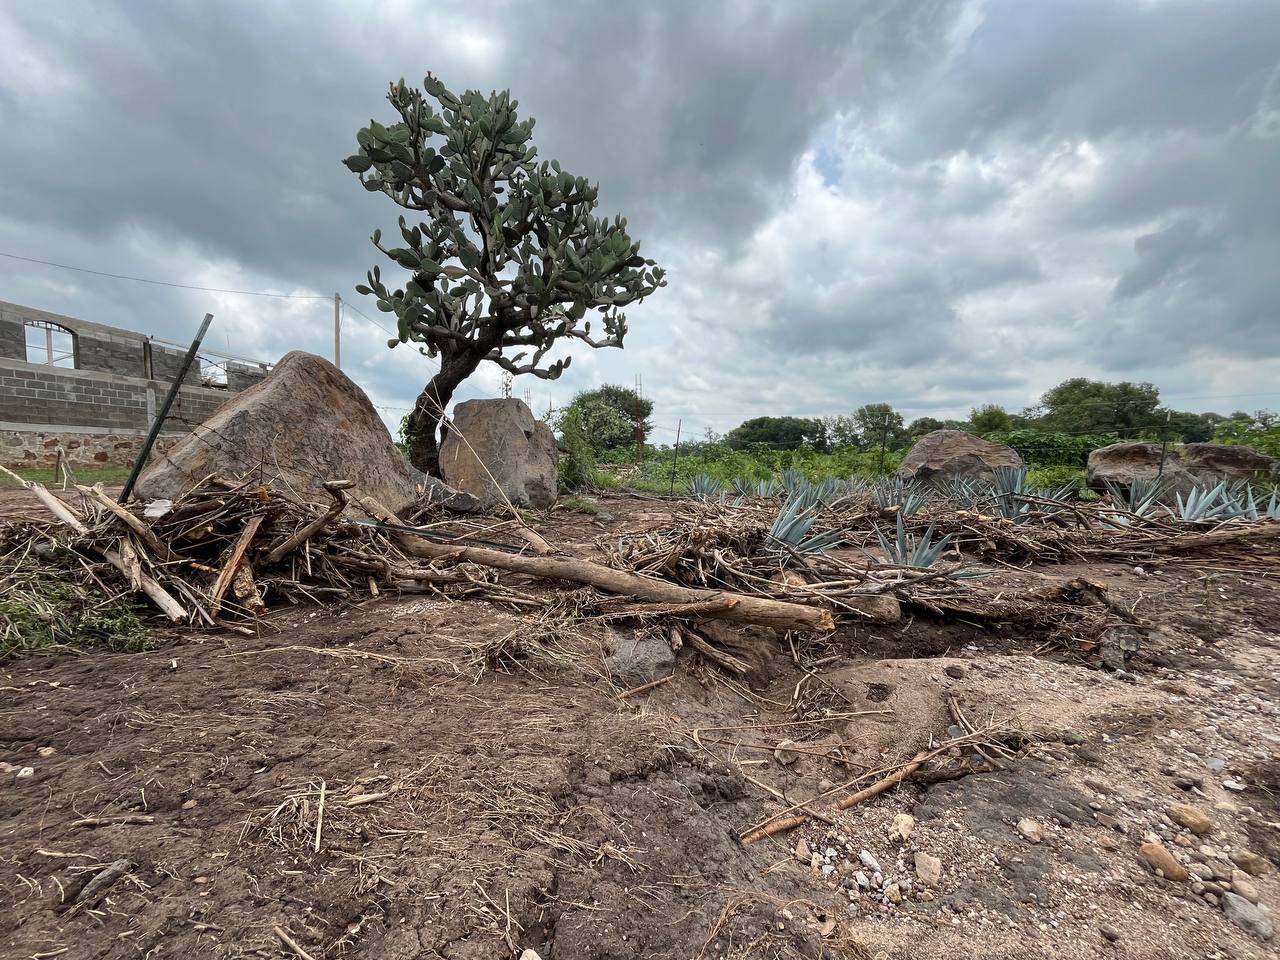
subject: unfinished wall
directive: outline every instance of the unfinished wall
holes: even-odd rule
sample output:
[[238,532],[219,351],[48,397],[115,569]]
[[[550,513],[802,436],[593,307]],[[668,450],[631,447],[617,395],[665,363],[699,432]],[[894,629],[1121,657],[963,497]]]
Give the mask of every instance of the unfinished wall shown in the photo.
[[[10,467],[52,465],[59,441],[74,463],[117,466],[130,465],[184,359],[186,350],[155,341],[140,334],[0,301],[0,461]],[[263,379],[269,368],[264,364],[227,361],[225,387],[203,386],[198,363],[188,374],[162,431],[176,438],[201,422],[234,393]],[[26,320],[48,321],[73,333],[76,369],[26,362]]]

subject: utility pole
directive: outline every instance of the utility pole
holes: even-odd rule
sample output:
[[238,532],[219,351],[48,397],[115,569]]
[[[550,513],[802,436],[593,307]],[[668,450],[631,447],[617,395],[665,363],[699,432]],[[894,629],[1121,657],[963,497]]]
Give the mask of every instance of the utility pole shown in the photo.
[[1168,435],[1171,415],[1171,411],[1167,409],[1165,421],[1162,431],[1162,436],[1161,457],[1156,480],[1157,482],[1161,479],[1165,464],[1168,441]]
[[335,292],[334,297],[334,366],[341,370],[340,335],[341,311],[341,299],[339,294]]
[[678,419],[671,476],[670,493],[674,496],[674,490],[679,453],[680,436],[682,420]]
[[878,466],[878,473],[883,473],[885,447],[887,439],[887,434],[889,417],[886,413],[882,428],[882,434],[880,444]]
[[642,383],[640,374],[636,374],[634,391],[636,398],[635,407],[633,411],[633,438],[635,442],[635,462],[640,463],[643,459],[643,443],[644,439],[643,424],[643,417],[641,413],[642,397]]

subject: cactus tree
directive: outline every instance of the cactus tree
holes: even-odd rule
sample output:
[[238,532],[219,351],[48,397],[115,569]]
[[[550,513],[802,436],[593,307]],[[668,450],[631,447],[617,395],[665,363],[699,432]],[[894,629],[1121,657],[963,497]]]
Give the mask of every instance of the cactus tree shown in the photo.
[[[573,337],[595,347],[621,347],[627,329],[624,308],[665,285],[661,268],[640,256],[623,217],[595,218],[598,186],[565,172],[557,161],[538,163],[530,141],[534,119],[519,120],[509,92],[455,95],[429,74],[420,90],[392,83],[387,98],[399,119],[387,127],[373,120],[356,134],[360,152],[343,161],[368,191],[384,193],[404,209],[421,212],[423,221],[413,226],[400,216],[400,239],[388,244],[376,230],[371,241],[390,260],[411,273],[402,288],[390,289],[375,265],[357,292],[377,297],[377,309],[397,317],[398,337],[389,346],[412,342],[441,365],[418,398],[408,423],[411,462],[423,471],[438,474],[438,443],[445,429],[444,412],[456,388],[487,359],[510,373],[556,380],[569,365],[570,357],[544,362],[556,342]],[[589,311],[599,311],[594,333]]]

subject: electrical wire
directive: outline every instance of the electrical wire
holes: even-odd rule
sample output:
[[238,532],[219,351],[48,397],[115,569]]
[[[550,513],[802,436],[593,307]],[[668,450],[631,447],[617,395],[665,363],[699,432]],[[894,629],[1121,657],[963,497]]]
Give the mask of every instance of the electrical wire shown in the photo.
[[0,251],[0,256],[19,261],[55,267],[98,276],[175,288],[218,293],[298,300],[330,300],[329,296],[319,295],[285,294],[263,291],[255,291],[219,288],[176,282],[158,280],[106,272],[34,258],[22,256]]

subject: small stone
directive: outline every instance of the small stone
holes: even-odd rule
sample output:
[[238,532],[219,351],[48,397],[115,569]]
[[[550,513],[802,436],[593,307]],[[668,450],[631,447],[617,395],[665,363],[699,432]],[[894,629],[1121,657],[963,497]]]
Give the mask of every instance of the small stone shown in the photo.
[[956,679],[962,679],[966,676],[967,672],[964,666],[956,664],[945,666],[944,672],[947,676]]
[[188,810],[192,809],[198,805],[198,801],[195,799],[188,799],[182,803],[181,808],[184,810]]
[[774,752],[775,760],[780,764],[786,766],[794,764],[799,758],[800,754],[794,750],[788,749],[796,745],[794,740],[784,740],[777,744]]
[[821,868],[821,873],[824,878],[830,878],[835,872],[835,867],[830,864],[824,864]]
[[55,747],[49,746],[42,746],[36,751],[41,758],[47,758],[53,756],[57,751]]
[[1242,879],[1233,879],[1231,882],[1231,892],[1245,899],[1254,904],[1258,904],[1261,899],[1261,895],[1256,886],[1248,880]]
[[1244,849],[1231,852],[1230,858],[1238,867],[1254,877],[1262,877],[1271,871],[1273,865],[1266,858],[1256,853]]
[[795,856],[798,861],[806,865],[810,864],[812,853],[808,843],[804,839],[800,839],[797,843],[795,851]]
[[1043,831],[1041,825],[1036,821],[1029,818],[1021,818],[1016,825],[1017,832],[1030,843],[1036,844],[1040,843],[1043,837]]
[[1188,866],[1189,872],[1201,880],[1211,880],[1214,876],[1212,868],[1202,863],[1194,863]]
[[935,895],[932,891],[926,890],[917,891],[916,898],[921,902],[931,902],[935,899]]
[[1185,881],[1189,875],[1188,870],[1180,864],[1164,846],[1158,843],[1146,842],[1139,847],[1138,858],[1154,872],[1158,871],[1167,879],[1175,881]]
[[529,948],[524,950],[519,956],[519,960],[542,960],[541,956],[533,949]]
[[1204,762],[1205,767],[1211,771],[1217,772],[1223,770],[1226,764],[1225,758],[1217,757],[1207,757]]
[[1119,931],[1112,926],[1104,924],[1099,927],[1099,931],[1103,938],[1110,942],[1117,942],[1121,936]]
[[1270,912],[1266,908],[1251,903],[1242,897],[1229,892],[1222,895],[1221,906],[1223,911],[1234,923],[1265,943],[1271,940],[1274,932]]
[[941,878],[942,864],[940,858],[923,851],[917,851],[914,856],[914,864],[916,875],[922,883],[928,886],[937,886]]
[[885,897],[891,902],[896,904],[902,902],[902,894],[899,884],[892,883],[884,889]]
[[869,890],[871,886],[871,882],[868,876],[863,871],[858,871],[855,875],[855,880],[859,889],[864,890]]
[[907,814],[899,814],[894,816],[889,829],[889,835],[891,839],[896,839],[904,842],[908,840],[913,830],[915,821],[913,817]]
[[1197,835],[1207,834],[1212,828],[1212,821],[1208,814],[1196,807],[1188,804],[1177,803],[1167,807],[1166,813],[1173,822]]
[[1242,792],[1246,790],[1246,785],[1238,781],[1229,779],[1223,781],[1222,786],[1226,789],[1236,792]]
[[881,867],[875,857],[868,850],[862,849],[859,854],[859,859],[865,868],[873,873],[882,873]]
[[24,766],[19,769],[15,775],[17,779],[29,778],[34,775],[34,768],[29,766]]
[[1098,841],[1099,846],[1106,850],[1113,851],[1120,849],[1120,844],[1116,839],[1107,834],[1103,834]]

